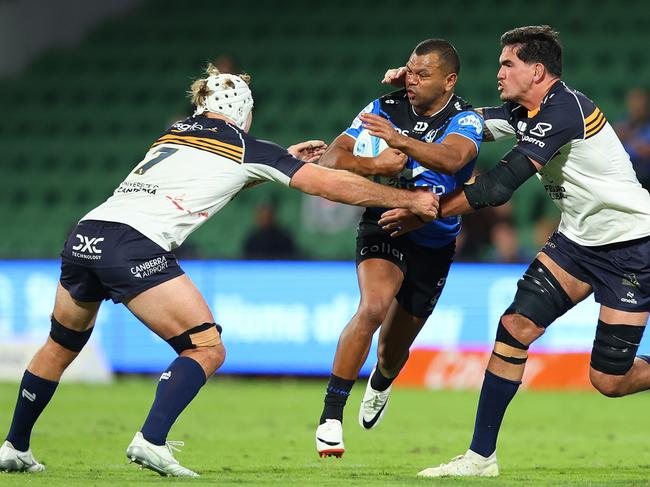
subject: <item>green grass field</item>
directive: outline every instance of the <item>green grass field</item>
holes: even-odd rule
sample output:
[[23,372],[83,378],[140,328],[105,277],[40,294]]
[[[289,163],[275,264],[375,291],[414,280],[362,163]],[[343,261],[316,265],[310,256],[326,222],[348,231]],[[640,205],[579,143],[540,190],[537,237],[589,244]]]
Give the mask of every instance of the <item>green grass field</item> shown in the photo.
[[[208,485],[326,485],[331,486],[386,485],[650,485],[650,451],[648,444],[650,396],[643,394],[621,399],[608,399],[593,393],[550,393],[522,392],[512,403],[503,428],[498,451],[502,476],[495,479],[441,480],[416,479],[415,474],[421,469],[447,460],[465,450],[471,435],[477,392],[437,392],[403,389],[395,390],[382,424],[374,431],[363,431],[355,421],[363,385],[358,383],[350,398],[345,427],[346,454],[342,459],[319,459],[315,451],[313,436],[322,403],[324,381],[236,379],[213,378],[171,430],[170,439],[186,441],[178,460],[203,475],[200,479],[163,478],[150,471],[128,464],[123,452],[145,417],[155,386],[155,379],[120,380],[109,386],[63,384],[35,428],[31,445],[36,457],[48,467],[45,474],[0,474],[0,485],[95,486],[158,485],[183,482]],[[8,428],[16,396],[16,384],[0,384],[0,422],[3,436]]]

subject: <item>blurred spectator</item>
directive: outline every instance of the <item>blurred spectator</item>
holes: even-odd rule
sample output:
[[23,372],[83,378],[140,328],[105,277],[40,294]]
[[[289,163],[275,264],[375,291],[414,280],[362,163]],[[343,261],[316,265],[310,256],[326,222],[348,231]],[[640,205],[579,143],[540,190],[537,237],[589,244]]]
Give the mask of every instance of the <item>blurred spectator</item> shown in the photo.
[[484,208],[479,212],[470,213],[462,217],[462,228],[456,243],[456,255],[455,260],[460,261],[470,261],[477,262],[485,259],[485,254],[490,251],[493,227],[500,221],[511,218],[512,212],[512,207],[510,202],[498,207],[488,207]]
[[631,159],[640,182],[644,188],[650,189],[650,98],[647,90],[640,88],[634,88],[628,92],[626,99],[626,103],[628,114],[626,119],[617,124],[615,128],[616,132],[623,144]]
[[492,245],[491,250],[488,254],[489,260],[493,262],[506,263],[517,263],[526,262],[530,259],[521,252],[518,235],[516,230],[510,218],[503,218],[495,222],[491,230],[490,235]]
[[300,258],[300,254],[297,249],[293,238],[289,232],[276,222],[275,215],[275,206],[271,203],[264,203],[256,208],[255,215],[255,227],[245,240],[243,258],[253,260],[291,260]]

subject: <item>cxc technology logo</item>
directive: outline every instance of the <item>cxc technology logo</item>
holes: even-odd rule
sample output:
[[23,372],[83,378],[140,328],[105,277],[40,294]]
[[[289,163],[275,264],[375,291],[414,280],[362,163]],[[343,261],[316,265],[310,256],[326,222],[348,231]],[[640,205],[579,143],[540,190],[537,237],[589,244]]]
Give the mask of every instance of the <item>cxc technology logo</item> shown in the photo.
[[74,257],[93,260],[100,260],[101,256],[102,250],[98,248],[99,244],[104,241],[104,237],[89,237],[79,234],[74,235],[80,242],[80,243],[72,247],[72,254]]

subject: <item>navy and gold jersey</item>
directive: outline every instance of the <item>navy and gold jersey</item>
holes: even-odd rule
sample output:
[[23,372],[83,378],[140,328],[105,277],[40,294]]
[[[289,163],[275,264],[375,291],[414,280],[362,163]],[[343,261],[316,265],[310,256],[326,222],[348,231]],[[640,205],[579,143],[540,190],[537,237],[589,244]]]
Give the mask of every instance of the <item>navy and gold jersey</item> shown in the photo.
[[[375,100],[365,107],[361,113],[375,113],[389,120],[400,133],[427,143],[441,143],[449,134],[457,134],[469,139],[476,145],[478,154],[483,134],[483,123],[481,117],[464,101],[456,95],[452,95],[445,107],[431,116],[421,116],[416,114],[406,95],[406,90],[399,90]],[[420,165],[416,160],[409,158],[402,172],[395,178],[381,178],[382,183],[402,188],[412,188],[420,186],[427,186],[440,195],[448,193],[463,185],[470,177],[475,165],[476,157],[454,175],[443,174]],[[434,248],[439,248],[454,240],[460,230],[460,217],[450,217],[436,220],[417,230],[407,233],[408,237],[418,244]],[[352,124],[344,133],[356,140],[362,129],[361,120],[357,116]],[[376,221],[385,209],[368,208],[363,218]]]
[[650,195],[638,182],[628,155],[602,111],[583,94],[558,81],[551,88],[538,109],[531,112],[519,104],[508,102],[499,107],[482,109],[486,127],[495,139],[515,135],[517,142],[513,150],[518,151],[544,166],[538,174],[546,192],[561,210],[560,232],[579,245],[593,246],[631,240],[650,235]]
[[199,115],[176,123],[154,142],[144,158],[118,187],[107,201],[87,214],[82,220],[98,220],[124,223],[134,228],[168,251],[178,247],[188,235],[218,211],[243,189],[265,181],[273,181],[288,185],[292,176],[305,163],[290,155],[286,150],[275,144],[254,138],[237,127],[222,120]]

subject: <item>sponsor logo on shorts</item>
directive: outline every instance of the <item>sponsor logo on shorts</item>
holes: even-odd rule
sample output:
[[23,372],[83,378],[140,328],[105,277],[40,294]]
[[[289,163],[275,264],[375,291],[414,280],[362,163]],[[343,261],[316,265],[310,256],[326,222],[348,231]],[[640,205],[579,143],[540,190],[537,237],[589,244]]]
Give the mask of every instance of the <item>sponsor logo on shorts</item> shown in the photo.
[[360,255],[364,256],[370,253],[374,254],[379,253],[387,255],[391,255],[397,258],[401,261],[404,260],[403,253],[396,248],[387,243],[383,242],[384,243],[367,246],[362,247],[360,251]]
[[629,286],[639,288],[641,287],[639,282],[635,274],[631,273],[630,274],[626,274],[622,281],[622,285],[627,286]]
[[130,270],[133,276],[139,278],[145,278],[149,276],[160,272],[168,268],[168,262],[165,256],[155,258],[133,267],[132,266]]
[[636,301],[634,293],[630,292],[626,292],[626,297],[619,299],[623,302],[631,304],[638,304],[637,299]]
[[79,240],[79,244],[73,246],[71,253],[74,257],[91,260],[100,260],[102,251],[98,246],[105,239],[102,237],[88,237],[81,234],[76,234],[75,237]]

